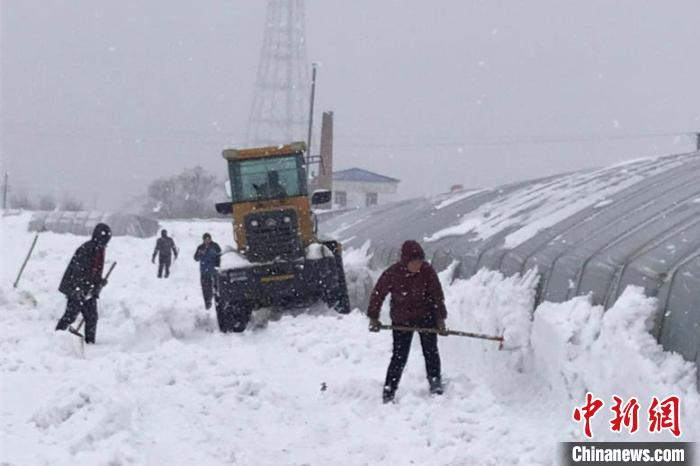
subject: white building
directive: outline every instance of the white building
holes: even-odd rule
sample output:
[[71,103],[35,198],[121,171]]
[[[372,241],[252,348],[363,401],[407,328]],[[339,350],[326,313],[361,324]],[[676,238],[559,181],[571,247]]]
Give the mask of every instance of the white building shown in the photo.
[[359,208],[388,203],[396,200],[397,188],[400,180],[382,175],[358,168],[352,168],[339,171],[333,173],[333,203],[335,208]]

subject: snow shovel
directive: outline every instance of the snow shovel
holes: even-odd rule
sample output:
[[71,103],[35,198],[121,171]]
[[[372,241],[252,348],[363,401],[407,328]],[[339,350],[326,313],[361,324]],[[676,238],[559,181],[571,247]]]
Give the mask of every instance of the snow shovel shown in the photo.
[[69,326],[68,331],[74,335],[78,336],[79,337],[84,340],[84,336],[80,332],[81,329],[84,323],[84,319],[83,317],[76,328],[71,327],[73,326]]
[[30,248],[26,257],[20,269],[17,277],[13,285],[13,288],[17,288],[20,279],[37,242],[39,235],[40,232],[37,232],[34,238]]
[[80,329],[81,329],[84,323],[84,317],[79,323],[78,327],[75,329],[71,326],[68,327],[68,331],[72,334],[78,336],[80,339],[80,354],[83,359],[85,356],[85,340],[83,334],[80,333]]
[[503,349],[504,338],[501,336],[496,336],[462,331],[448,330],[442,333],[436,328],[427,328],[403,326],[384,325],[379,325],[382,330],[413,331],[424,333],[435,333],[439,335],[446,336],[452,335],[489,340],[500,342],[498,350]]
[[[69,326],[68,331],[73,334],[81,338],[81,342],[84,344],[84,335],[80,333],[80,329],[81,329],[84,323],[84,316],[79,323],[77,328],[73,328],[72,326]],[[116,261],[112,263],[107,273],[104,278],[104,281],[108,279],[116,265]],[[93,299],[91,294],[86,300]]]

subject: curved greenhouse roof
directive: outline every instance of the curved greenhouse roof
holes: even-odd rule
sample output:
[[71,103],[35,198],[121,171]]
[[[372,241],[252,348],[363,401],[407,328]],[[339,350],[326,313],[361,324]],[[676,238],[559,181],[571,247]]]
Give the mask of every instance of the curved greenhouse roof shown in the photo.
[[114,213],[97,211],[39,211],[34,213],[29,224],[29,231],[51,231],[57,233],[69,233],[87,236],[91,235],[94,228],[100,222],[109,224],[114,236],[133,236],[141,238],[146,238],[156,235],[160,226],[156,220],[131,214]]

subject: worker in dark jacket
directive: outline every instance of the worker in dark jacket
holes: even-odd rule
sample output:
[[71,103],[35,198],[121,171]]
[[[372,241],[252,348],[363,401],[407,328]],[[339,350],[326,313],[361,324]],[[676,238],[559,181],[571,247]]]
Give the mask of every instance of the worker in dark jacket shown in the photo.
[[64,274],[58,290],[67,297],[67,307],[65,313],[57,323],[56,330],[66,330],[76,319],[78,314],[82,314],[85,324],[85,343],[95,343],[96,331],[98,317],[97,304],[101,288],[106,285],[106,280],[102,278],[105,258],[105,249],[111,237],[111,231],[108,225],[100,222],[94,229],[91,240],[87,241],[78,248],[72,258]]
[[172,238],[167,236],[167,230],[163,229],[161,232],[161,237],[157,240],[152,257],[152,263],[155,263],[155,259],[158,254],[159,261],[157,278],[162,278],[164,270],[165,274],[165,279],[169,277],[170,268],[172,261],[172,255],[177,260],[178,251]]
[[[391,293],[390,314],[392,325],[399,326],[437,328],[440,333],[446,332],[445,321],[447,316],[442,288],[435,270],[425,261],[424,251],[416,241],[407,241],[402,245],[400,261],[387,269],[380,277],[372,293],[367,313],[370,320],[370,331],[379,331],[381,324],[379,320],[380,311],[387,294]],[[393,331],[393,353],[387,372],[382,398],[385,403],[392,402],[408,357],[414,331]],[[419,333],[431,394],[443,394],[441,378],[441,365],[437,342],[437,333]]]
[[221,249],[217,243],[213,242],[210,234],[206,232],[203,236],[203,242],[197,249],[194,256],[194,260],[200,262],[200,278],[205,305],[205,309],[210,309],[212,305],[212,301],[215,285],[216,287],[216,269],[220,264]]

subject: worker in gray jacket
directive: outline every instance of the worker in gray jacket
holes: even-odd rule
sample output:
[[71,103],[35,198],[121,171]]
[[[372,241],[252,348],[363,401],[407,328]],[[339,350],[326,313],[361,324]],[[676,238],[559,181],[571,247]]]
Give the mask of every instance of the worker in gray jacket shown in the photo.
[[157,241],[152,257],[152,262],[155,263],[156,256],[159,256],[158,278],[162,278],[164,271],[165,273],[165,278],[169,277],[171,262],[172,264],[172,255],[177,260],[178,251],[172,238],[167,236],[167,230],[163,229],[161,232],[161,236]]

